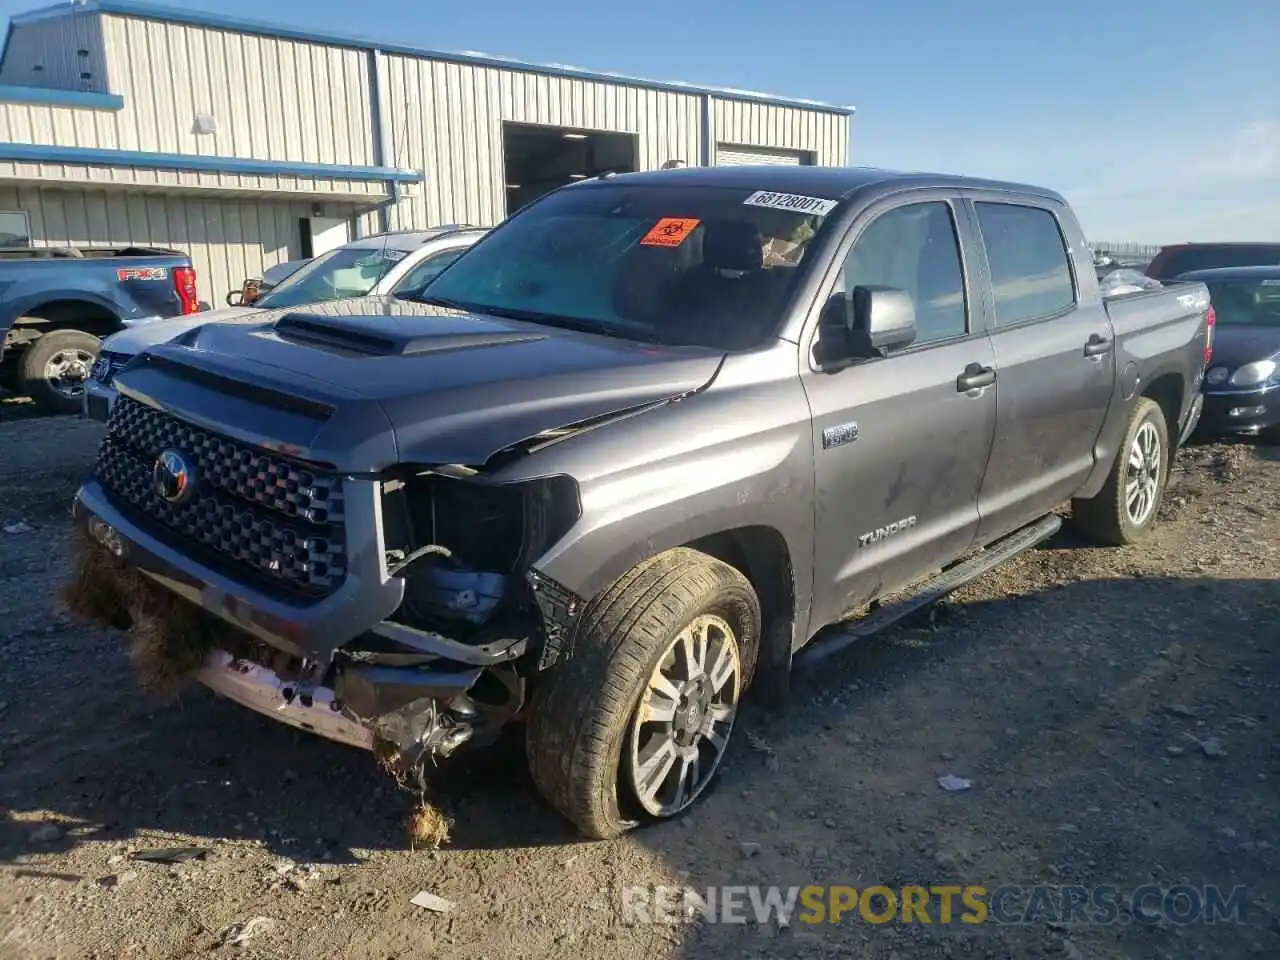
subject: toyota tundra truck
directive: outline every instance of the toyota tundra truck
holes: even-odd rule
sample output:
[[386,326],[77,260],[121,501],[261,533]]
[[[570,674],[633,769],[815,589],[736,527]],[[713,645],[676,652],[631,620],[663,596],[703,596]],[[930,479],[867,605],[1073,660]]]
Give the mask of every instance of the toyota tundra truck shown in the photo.
[[303,307],[260,323],[211,323],[139,352],[116,377],[118,394],[94,468],[74,501],[82,552],[72,607],[154,643],[212,690],[270,717],[419,769],[518,722],[539,792],[588,838],[683,815],[715,779],[745,695],[783,703],[790,677],[1056,533],[1063,514],[1096,543],[1138,542],[1154,525],[1174,452],[1195,424],[1213,317],[1205,285],[1191,282],[1103,300],[1080,225],[1058,193],[1034,187],[950,176],[835,168],[729,167],[608,175],[564,187],[523,208],[463,254],[416,297]]

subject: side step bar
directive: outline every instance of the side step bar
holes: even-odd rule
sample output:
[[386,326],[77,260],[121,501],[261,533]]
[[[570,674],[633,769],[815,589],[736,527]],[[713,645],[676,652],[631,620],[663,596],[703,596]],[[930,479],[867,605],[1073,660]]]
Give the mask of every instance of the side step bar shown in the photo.
[[904,597],[876,608],[870,613],[858,619],[834,625],[796,652],[792,668],[797,671],[807,669],[858,641],[878,633],[919,611],[936,603],[958,588],[1056,534],[1062,526],[1061,517],[1051,514],[988,546],[983,551],[924,582]]

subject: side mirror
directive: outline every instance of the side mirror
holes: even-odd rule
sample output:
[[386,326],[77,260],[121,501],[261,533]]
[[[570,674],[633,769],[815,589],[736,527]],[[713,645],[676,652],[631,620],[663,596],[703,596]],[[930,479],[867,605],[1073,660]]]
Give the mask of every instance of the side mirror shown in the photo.
[[817,360],[824,368],[840,369],[857,360],[883,356],[886,352],[910,345],[917,337],[914,304],[910,295],[901,289],[878,286],[857,286],[850,295],[839,291],[829,299],[820,318]]

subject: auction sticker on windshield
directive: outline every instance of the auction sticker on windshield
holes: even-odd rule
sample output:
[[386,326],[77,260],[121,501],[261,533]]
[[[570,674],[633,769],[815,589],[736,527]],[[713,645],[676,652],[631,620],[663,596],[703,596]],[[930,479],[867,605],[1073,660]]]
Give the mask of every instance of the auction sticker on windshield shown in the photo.
[[650,231],[640,241],[641,245],[677,248],[699,224],[701,220],[690,218],[676,218],[669,217],[660,219]]
[[812,197],[767,191],[757,191],[743,201],[744,205],[748,205],[776,209],[782,209],[811,215],[824,216],[837,206],[838,201]]

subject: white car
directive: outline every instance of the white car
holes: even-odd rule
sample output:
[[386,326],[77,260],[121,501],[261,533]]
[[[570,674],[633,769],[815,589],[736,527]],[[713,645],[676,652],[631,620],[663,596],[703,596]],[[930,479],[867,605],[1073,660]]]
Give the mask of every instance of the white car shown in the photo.
[[105,422],[116,397],[112,378],[129,360],[148,347],[168,341],[196,327],[213,322],[233,320],[251,321],[266,312],[356,297],[396,294],[408,295],[420,290],[487,232],[487,228],[453,225],[418,231],[393,232],[366,237],[317,256],[299,267],[249,306],[236,306],[132,325],[105,338],[83,393],[83,412],[92,419]]

